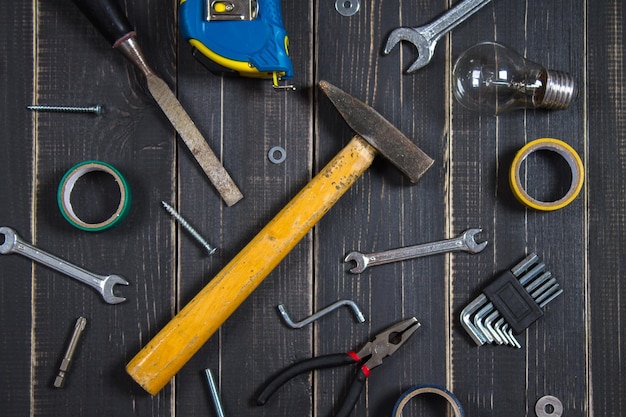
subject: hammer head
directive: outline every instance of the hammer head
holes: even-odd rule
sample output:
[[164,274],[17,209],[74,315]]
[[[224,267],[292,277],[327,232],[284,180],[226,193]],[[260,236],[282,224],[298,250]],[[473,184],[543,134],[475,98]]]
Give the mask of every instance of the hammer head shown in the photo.
[[421,177],[430,167],[434,161],[374,109],[326,81],[319,81],[319,87],[327,96],[351,128],[382,155],[389,160],[415,184]]

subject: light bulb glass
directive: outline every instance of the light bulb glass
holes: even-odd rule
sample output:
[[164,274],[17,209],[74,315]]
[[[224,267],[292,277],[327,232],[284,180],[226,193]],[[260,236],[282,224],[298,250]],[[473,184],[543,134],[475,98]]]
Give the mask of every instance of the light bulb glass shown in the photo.
[[453,71],[453,89],[456,99],[465,107],[485,113],[498,114],[517,109],[541,107],[555,109],[566,109],[576,97],[576,90],[572,77],[562,72],[547,70],[540,65],[526,59],[513,50],[495,42],[483,42],[469,48],[456,61]]

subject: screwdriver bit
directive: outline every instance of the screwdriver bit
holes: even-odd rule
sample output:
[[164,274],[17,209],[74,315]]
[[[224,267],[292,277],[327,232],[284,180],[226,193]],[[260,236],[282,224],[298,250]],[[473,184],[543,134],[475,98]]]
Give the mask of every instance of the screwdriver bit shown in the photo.
[[61,362],[59,369],[58,374],[54,382],[54,387],[59,388],[63,387],[65,380],[66,373],[68,372],[70,366],[79,340],[86,326],[87,319],[83,317],[79,317],[75,325],[75,327],[69,342],[67,348],[66,352]]

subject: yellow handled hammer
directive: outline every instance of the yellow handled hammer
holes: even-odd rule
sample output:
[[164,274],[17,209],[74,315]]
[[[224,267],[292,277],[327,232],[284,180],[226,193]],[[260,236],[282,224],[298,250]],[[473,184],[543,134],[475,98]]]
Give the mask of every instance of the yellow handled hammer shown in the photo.
[[388,159],[415,183],[434,162],[397,129],[372,108],[327,82],[322,81],[318,84],[346,121],[358,133],[247,245],[181,310],[128,364],[126,369],[130,376],[148,392],[154,395],[168,383],[172,378],[241,304],[372,163],[377,152]]

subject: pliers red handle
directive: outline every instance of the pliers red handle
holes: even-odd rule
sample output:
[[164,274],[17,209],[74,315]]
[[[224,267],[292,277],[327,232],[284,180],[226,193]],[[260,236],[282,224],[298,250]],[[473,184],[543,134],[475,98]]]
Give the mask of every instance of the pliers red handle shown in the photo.
[[271,396],[286,382],[297,375],[319,369],[323,369],[354,364],[361,364],[355,376],[343,403],[335,417],[347,417],[353,409],[365,385],[365,381],[369,376],[371,369],[382,364],[382,360],[396,351],[420,326],[416,318],[413,317],[395,324],[377,335],[357,352],[352,352],[327,355],[309,359],[296,363],[283,370],[267,384],[257,399],[257,405],[264,405]]

